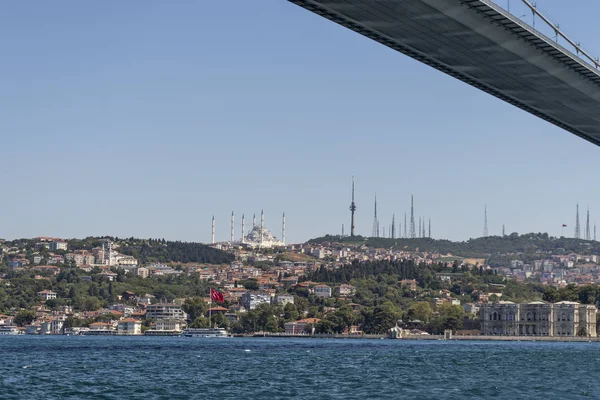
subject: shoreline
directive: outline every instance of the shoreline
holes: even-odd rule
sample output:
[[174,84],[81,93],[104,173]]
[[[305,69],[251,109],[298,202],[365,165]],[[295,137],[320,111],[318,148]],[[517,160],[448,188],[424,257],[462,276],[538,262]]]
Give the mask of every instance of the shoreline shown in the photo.
[[258,338],[262,337],[269,338],[295,338],[318,339],[382,339],[402,341],[412,340],[431,341],[435,340],[448,341],[508,341],[551,342],[600,342],[600,337],[563,337],[533,336],[497,336],[475,335],[454,335],[449,338],[445,338],[444,335],[410,335],[401,338],[393,339],[386,335],[369,334],[361,335],[345,335],[341,334],[319,335],[297,335],[275,334],[254,334],[250,335],[238,335],[233,337],[251,337]]
[[[379,340],[383,339],[397,341],[485,341],[489,342],[493,341],[506,342],[510,341],[517,342],[600,342],[600,337],[556,337],[534,336],[496,336],[474,335],[454,335],[448,338],[443,335],[410,335],[400,338],[391,338],[387,335],[377,334],[348,335],[340,334],[295,335],[271,333],[272,334],[233,334],[227,337],[231,339],[240,338],[274,338],[291,339],[295,338],[302,339],[339,339],[362,340]],[[182,335],[118,335],[114,334],[106,335],[59,335],[5,334],[0,337],[68,337],[74,336],[89,337],[139,337],[157,338],[162,337],[185,337]]]

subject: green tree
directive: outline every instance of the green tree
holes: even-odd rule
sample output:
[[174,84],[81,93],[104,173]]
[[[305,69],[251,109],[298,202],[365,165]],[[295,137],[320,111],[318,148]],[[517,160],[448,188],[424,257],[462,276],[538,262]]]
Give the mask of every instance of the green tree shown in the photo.
[[207,312],[208,308],[206,302],[200,297],[194,297],[190,298],[187,298],[183,304],[182,308],[188,315],[188,321],[195,321],[198,317],[202,316]]
[[433,310],[429,302],[418,302],[413,304],[409,307],[408,314],[411,319],[416,319],[421,321],[425,323],[428,323],[433,315]]
[[459,305],[452,305],[449,303],[444,303],[438,310],[438,316],[430,321],[429,328],[433,333],[442,334],[444,330],[449,329],[453,331],[456,331],[462,328],[464,316],[464,310]]
[[299,315],[298,311],[296,307],[293,303],[289,303],[284,306],[284,319],[286,322],[289,321],[295,321],[299,319]]
[[189,326],[192,328],[208,328],[210,327],[210,323],[208,318],[203,316],[199,316],[194,319],[192,324]]
[[387,301],[373,308],[366,308],[362,310],[364,321],[364,325],[363,330],[367,333],[385,333],[391,328],[396,325],[397,321],[402,317],[402,312],[392,303]]
[[336,333],[335,328],[335,323],[330,320],[326,319],[323,319],[317,323],[315,327],[315,332],[321,334],[331,334]]
[[22,326],[31,324],[35,318],[35,312],[32,310],[22,310],[15,316],[14,321],[18,326]]
[[248,279],[240,281],[240,283],[245,289],[250,290],[259,290],[259,285],[257,280],[255,279]]

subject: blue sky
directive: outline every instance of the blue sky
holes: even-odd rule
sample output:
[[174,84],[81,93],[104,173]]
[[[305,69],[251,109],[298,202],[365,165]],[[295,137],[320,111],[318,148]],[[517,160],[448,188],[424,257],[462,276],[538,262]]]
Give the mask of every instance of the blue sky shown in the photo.
[[[217,239],[228,239],[230,211],[236,211],[236,237],[243,212],[249,228],[252,213],[265,209],[267,226],[279,237],[281,212],[286,212],[288,241],[296,242],[327,233],[339,233],[343,222],[348,230],[351,175],[356,175],[357,233],[371,234],[374,192],[378,193],[380,221],[386,226],[394,212],[401,219],[410,206],[410,194],[415,193],[416,216],[432,217],[433,237],[461,240],[482,235],[483,209],[487,203],[490,234],[499,234],[504,223],[507,231],[560,233],[560,223],[569,224],[564,233],[572,234],[576,202],[591,209],[592,219],[600,224],[599,149],[585,141],[415,61],[282,0],[174,1],[116,1],[89,2],[59,0],[51,2],[7,2],[0,17],[0,77],[0,129],[3,150],[0,165],[2,183],[0,237],[115,235],[201,241],[210,241],[210,216],[217,217]],[[578,0],[576,9],[562,0],[538,0],[538,4],[591,52],[600,56],[599,27],[600,1]]]

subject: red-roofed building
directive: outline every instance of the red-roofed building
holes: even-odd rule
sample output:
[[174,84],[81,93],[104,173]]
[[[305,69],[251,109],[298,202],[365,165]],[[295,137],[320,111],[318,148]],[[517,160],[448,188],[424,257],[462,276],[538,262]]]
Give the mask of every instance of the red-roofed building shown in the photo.
[[209,312],[214,314],[215,313],[225,313],[229,311],[227,308],[219,306],[215,307],[213,307],[208,310]]
[[321,320],[317,318],[307,318],[296,321],[289,322],[284,324],[285,330],[285,334],[292,335],[299,335],[306,334],[306,329],[317,324]]
[[119,321],[117,327],[117,331],[119,335],[142,335],[141,326],[141,321],[131,318],[126,318]]
[[56,299],[57,297],[57,293],[54,292],[49,290],[44,290],[37,293],[37,295],[41,297],[45,300],[49,300]]

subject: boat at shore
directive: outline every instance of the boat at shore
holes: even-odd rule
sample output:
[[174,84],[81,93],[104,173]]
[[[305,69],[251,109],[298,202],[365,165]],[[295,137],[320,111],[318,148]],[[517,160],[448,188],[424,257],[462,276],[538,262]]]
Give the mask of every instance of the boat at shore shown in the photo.
[[5,326],[0,326],[0,335],[16,335],[23,334],[23,331],[21,330],[17,327],[16,326],[4,325]]
[[215,338],[226,338],[230,337],[227,332],[224,328],[188,328],[183,330],[182,336],[189,337],[194,337]]

